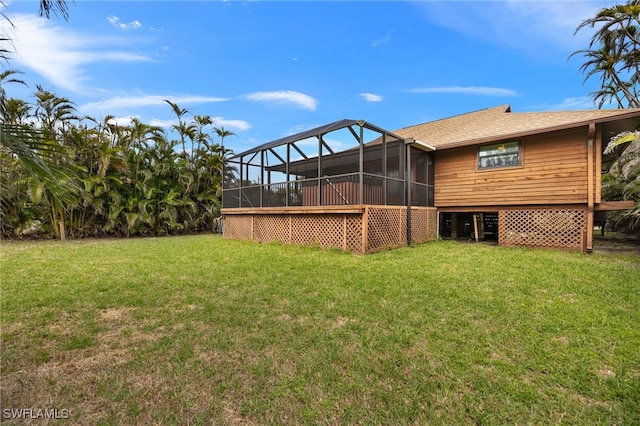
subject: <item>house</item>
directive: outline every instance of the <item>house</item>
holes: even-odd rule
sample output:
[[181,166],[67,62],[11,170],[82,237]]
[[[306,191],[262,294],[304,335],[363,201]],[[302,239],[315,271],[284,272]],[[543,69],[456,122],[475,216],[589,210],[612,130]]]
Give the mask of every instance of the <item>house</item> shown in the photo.
[[361,253],[434,239],[438,237],[474,239],[494,238],[500,245],[544,247],[589,251],[593,248],[593,225],[595,212],[631,207],[626,203],[604,203],[601,199],[601,177],[615,157],[603,155],[603,150],[611,136],[640,127],[640,109],[515,113],[506,105],[408,127],[390,132],[364,121],[343,120],[268,143],[237,155],[228,161],[223,188],[224,237],[334,247]]

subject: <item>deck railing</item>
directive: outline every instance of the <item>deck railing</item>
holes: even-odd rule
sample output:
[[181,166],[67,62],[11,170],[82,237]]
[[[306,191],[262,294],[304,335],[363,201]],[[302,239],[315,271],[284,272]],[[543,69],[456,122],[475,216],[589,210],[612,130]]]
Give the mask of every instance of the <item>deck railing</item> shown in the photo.
[[[317,206],[367,204],[372,205],[406,205],[406,190],[404,180],[364,173],[353,173],[267,184],[262,185],[258,184],[224,189],[223,194],[223,208],[250,208],[273,207]],[[433,205],[433,186],[412,182],[412,205],[419,206],[426,206]]]

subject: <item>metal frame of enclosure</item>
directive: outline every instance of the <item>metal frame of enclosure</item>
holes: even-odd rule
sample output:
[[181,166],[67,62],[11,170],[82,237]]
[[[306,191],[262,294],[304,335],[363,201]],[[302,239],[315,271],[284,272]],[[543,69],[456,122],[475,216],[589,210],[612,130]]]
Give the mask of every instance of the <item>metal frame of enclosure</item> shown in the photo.
[[[404,238],[385,239],[385,246],[392,246],[435,238],[435,222],[428,225],[415,224],[411,217],[412,211],[421,208],[434,211],[434,148],[413,139],[408,140],[364,121],[345,119],[264,144],[230,158],[225,164],[223,188],[223,220],[226,237],[251,239],[264,241],[273,239],[293,243],[304,240],[292,235],[293,229],[277,231],[278,236],[263,237],[264,232],[271,227],[263,224],[258,236],[252,225],[248,225],[247,218],[263,217],[267,214],[275,220],[303,214],[307,216],[306,233],[326,227],[326,216],[348,214],[362,215],[371,206],[394,208],[394,215],[403,210]],[[315,243],[325,246],[353,250],[353,244],[345,245],[346,231],[340,243],[320,243],[335,239],[318,233]],[[368,240],[363,240],[354,251],[369,252],[383,247],[372,247]],[[360,221],[359,236],[367,235],[369,223]],[[426,238],[411,231],[412,225],[425,230]],[[396,232],[399,225],[398,219],[390,220],[388,227]],[[319,216],[317,225],[310,219],[314,214]],[[435,213],[424,215],[419,217],[435,217]],[[273,223],[273,229],[285,226]],[[385,228],[384,223],[375,226]],[[239,231],[240,222],[243,230]]]

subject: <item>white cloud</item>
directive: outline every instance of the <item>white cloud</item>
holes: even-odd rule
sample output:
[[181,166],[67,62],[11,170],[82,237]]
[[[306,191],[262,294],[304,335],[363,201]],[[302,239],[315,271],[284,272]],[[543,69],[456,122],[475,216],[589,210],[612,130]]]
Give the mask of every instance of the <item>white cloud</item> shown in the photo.
[[103,100],[86,104],[81,107],[82,110],[113,110],[122,108],[143,107],[162,105],[167,105],[165,99],[182,106],[184,104],[195,104],[221,102],[230,100],[227,98],[193,95],[141,95],[139,96],[118,96]]
[[370,102],[379,102],[383,100],[383,96],[371,93],[360,93],[359,96],[363,98],[365,101]]
[[244,96],[247,100],[257,101],[279,103],[284,103],[297,105],[299,107],[310,110],[315,111],[317,106],[317,100],[308,95],[299,92],[287,90],[281,90],[283,91],[261,92],[256,92]]
[[109,120],[109,124],[114,124],[118,126],[128,126],[132,124],[132,120],[135,118],[140,119],[140,116],[135,115],[127,115],[129,116],[118,117],[114,117]]
[[247,130],[252,127],[249,123],[243,120],[237,120],[227,119],[220,117],[212,117],[213,122],[215,127],[220,127],[231,128],[239,130]]
[[488,87],[466,86],[451,86],[449,87],[442,87],[420,88],[409,89],[408,92],[413,93],[444,93],[463,94],[485,96],[508,97],[518,96],[516,92],[509,89]]
[[[122,51],[111,50],[111,46],[118,44],[125,44],[125,40],[82,34],[57,26],[51,21],[32,15],[13,15],[8,16],[15,27],[13,41],[16,53],[13,58],[19,64],[36,72],[53,84],[76,93],[81,93],[89,91],[85,84],[88,79],[84,66],[92,62],[105,61],[129,62],[134,61],[152,61],[149,57]],[[0,32],[6,34],[14,30],[6,19],[0,19]]]
[[111,15],[107,17],[108,22],[112,25],[117,28],[124,29],[138,29],[142,28],[142,24],[139,21],[135,20],[128,23],[123,23],[121,22],[119,17]]

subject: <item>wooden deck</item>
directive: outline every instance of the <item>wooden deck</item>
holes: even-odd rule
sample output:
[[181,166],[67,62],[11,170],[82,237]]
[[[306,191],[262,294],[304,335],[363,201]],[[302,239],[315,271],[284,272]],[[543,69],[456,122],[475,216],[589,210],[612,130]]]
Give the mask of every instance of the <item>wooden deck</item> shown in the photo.
[[[335,248],[361,254],[407,245],[407,208],[399,206],[359,205],[341,206],[256,208],[223,209],[223,237],[231,239],[240,239],[264,242],[273,242],[278,241],[286,244],[318,246],[324,248]],[[417,243],[437,239],[437,213],[434,207],[412,207],[411,212],[411,241]]]

